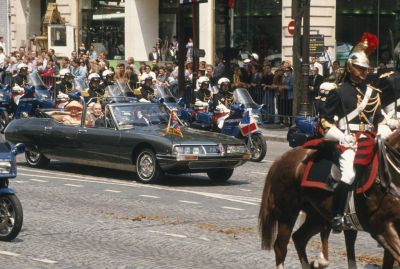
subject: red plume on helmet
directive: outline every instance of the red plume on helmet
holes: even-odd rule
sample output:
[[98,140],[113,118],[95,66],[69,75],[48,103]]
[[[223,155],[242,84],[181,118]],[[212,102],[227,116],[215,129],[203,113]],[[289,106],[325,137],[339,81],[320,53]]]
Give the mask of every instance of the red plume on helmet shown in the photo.
[[373,34],[368,32],[366,32],[362,35],[361,40],[361,42],[366,46],[365,53],[368,55],[372,54],[375,50],[377,47],[379,43],[379,41],[376,35]]

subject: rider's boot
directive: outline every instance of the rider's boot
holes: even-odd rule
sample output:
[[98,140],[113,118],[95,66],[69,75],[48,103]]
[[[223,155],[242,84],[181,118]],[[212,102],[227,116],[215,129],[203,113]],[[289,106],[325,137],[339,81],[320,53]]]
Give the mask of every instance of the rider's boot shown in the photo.
[[344,212],[346,205],[347,201],[348,193],[351,189],[351,186],[341,181],[338,185],[334,192],[333,202],[332,207],[333,218],[331,224],[333,233],[339,233],[343,230],[344,218]]

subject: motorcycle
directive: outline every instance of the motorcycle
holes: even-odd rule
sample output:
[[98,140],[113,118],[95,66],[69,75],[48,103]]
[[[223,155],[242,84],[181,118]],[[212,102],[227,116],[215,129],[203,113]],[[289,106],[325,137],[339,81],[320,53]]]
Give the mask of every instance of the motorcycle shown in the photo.
[[254,119],[256,119],[258,125],[262,125],[263,123],[262,115],[263,115],[266,108],[266,104],[259,105],[254,101],[247,89],[242,88],[238,88],[233,91],[234,101],[234,103],[244,105],[245,110],[246,109],[251,109],[252,114]]
[[10,121],[9,116],[13,108],[12,107],[12,95],[11,88],[10,84],[8,84],[0,86],[0,132],[3,133],[5,127],[9,122]]
[[303,145],[306,142],[310,140],[315,138],[322,137],[322,132],[319,126],[319,117],[311,116],[295,116],[295,126],[289,128],[287,135],[287,141],[289,142],[289,146],[294,148],[295,147]]
[[53,100],[55,100],[54,107],[57,108],[64,108],[66,104],[70,102],[70,97],[69,95],[74,93],[81,92],[88,88],[87,82],[83,80],[78,78],[74,78],[72,85],[72,88],[67,91],[67,93],[58,92],[58,93],[52,89],[53,95]]
[[0,216],[0,241],[10,241],[16,238],[21,230],[23,222],[23,211],[22,206],[14,190],[9,187],[9,179],[15,178],[17,174],[16,161],[16,155],[24,152],[25,148],[23,144],[18,144],[11,146],[8,142],[2,141],[0,144]]
[[[189,126],[193,128],[198,129],[217,132],[237,138],[245,142],[251,155],[250,160],[254,162],[259,162],[263,160],[267,151],[266,141],[261,131],[259,131],[256,123],[261,122],[259,114],[253,114],[253,111],[260,114],[263,107],[256,104],[245,89],[236,89],[233,94],[239,97],[232,103],[227,111],[222,110],[216,111],[212,102],[209,102],[208,108],[195,108],[192,116],[193,120],[189,122]],[[243,129],[241,126],[245,117],[248,117],[249,123],[253,125],[255,129],[244,133]]]

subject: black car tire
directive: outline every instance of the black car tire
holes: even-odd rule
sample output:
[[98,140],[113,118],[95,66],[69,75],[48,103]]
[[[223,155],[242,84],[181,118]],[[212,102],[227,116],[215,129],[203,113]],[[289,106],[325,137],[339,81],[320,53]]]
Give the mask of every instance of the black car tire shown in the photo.
[[254,134],[252,134],[251,137],[254,147],[255,145],[255,149],[258,153],[255,157],[253,153],[254,152],[250,152],[251,155],[250,160],[254,162],[259,162],[263,160],[266,155],[267,150],[267,146],[266,141],[263,135],[258,133]]
[[26,150],[25,153],[25,157],[27,162],[29,166],[34,167],[43,168],[47,167],[50,161],[50,160],[41,153],[33,151]]
[[136,167],[135,167],[138,180],[142,183],[154,183],[158,181],[162,175],[162,172],[157,162],[157,160],[154,151],[150,149],[146,148],[142,149],[141,149],[137,155],[135,162]]
[[212,180],[216,182],[225,182],[230,179],[234,171],[234,169],[224,168],[220,168],[222,169],[213,169],[207,172],[208,177]]
[[9,115],[7,111],[3,110],[1,111],[0,112],[0,132],[3,133],[4,133],[4,130],[9,123],[10,121]]
[[[23,222],[23,211],[22,206],[18,197],[13,194],[4,195],[0,196],[0,227],[9,227],[5,230],[0,230],[0,241],[10,241],[16,238],[21,230]],[[12,217],[13,221],[9,218]]]

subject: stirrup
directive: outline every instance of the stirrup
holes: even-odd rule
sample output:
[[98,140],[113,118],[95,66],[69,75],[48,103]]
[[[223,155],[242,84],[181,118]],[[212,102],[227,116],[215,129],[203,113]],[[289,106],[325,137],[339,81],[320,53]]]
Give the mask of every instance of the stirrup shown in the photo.
[[332,219],[331,223],[332,233],[341,233],[343,229],[344,221],[344,216],[342,215],[337,215]]

